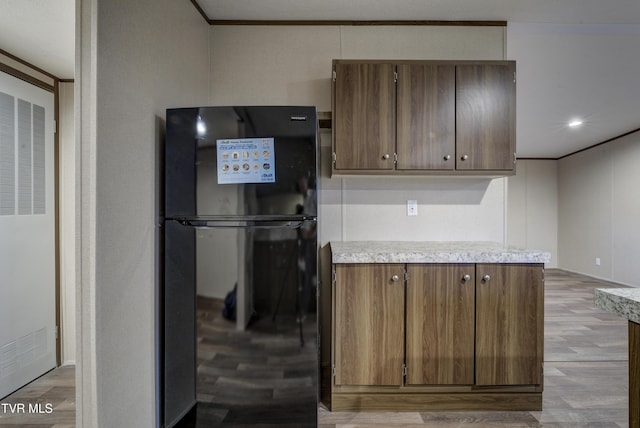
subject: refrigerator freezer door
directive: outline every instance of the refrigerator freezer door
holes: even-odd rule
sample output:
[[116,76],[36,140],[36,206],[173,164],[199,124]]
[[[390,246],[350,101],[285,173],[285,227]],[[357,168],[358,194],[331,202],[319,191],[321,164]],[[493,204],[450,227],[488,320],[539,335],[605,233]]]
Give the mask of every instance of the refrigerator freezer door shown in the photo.
[[317,119],[315,107],[275,106],[250,106],[246,107],[205,107],[174,109],[167,110],[166,161],[166,218],[205,216],[245,216],[296,215],[304,203],[305,188],[315,189],[317,164]]

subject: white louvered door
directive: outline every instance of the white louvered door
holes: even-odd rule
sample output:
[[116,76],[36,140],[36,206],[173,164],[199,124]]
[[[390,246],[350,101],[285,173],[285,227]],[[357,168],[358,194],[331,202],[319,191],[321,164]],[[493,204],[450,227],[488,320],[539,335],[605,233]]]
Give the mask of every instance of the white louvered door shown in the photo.
[[54,183],[54,94],[4,73],[0,72],[0,399],[56,366],[55,298],[55,206]]

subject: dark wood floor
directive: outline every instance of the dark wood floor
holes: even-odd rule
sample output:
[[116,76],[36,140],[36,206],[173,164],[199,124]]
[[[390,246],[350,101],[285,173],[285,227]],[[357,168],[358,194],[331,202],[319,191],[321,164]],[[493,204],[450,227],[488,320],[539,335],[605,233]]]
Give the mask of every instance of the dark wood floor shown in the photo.
[[[320,428],[435,427],[456,427],[468,424],[485,427],[627,427],[628,399],[627,321],[596,309],[593,303],[594,289],[620,286],[556,270],[547,270],[545,286],[545,384],[543,410],[539,412],[427,412],[379,413],[329,412],[321,405],[318,410],[318,422]],[[201,333],[199,340],[199,386],[198,395],[201,426],[220,426],[222,419],[241,427],[252,421],[248,414],[233,408],[242,391],[248,391],[259,401],[267,399],[260,396],[263,386],[255,375],[264,369],[263,362],[253,360],[250,355],[233,360],[234,346],[246,340],[233,326],[220,318],[214,305],[211,310],[201,307],[199,314]],[[63,367],[53,371],[5,399],[0,403],[50,403],[54,413],[42,415],[12,415],[0,409],[0,427],[23,426],[42,428],[64,428],[74,426],[74,367]],[[268,364],[281,367],[274,391],[279,390],[268,401],[291,394],[305,396],[305,385],[312,380],[306,366],[310,351],[302,349],[297,356],[285,355],[271,359]],[[289,346],[299,347],[296,328],[287,323],[278,338]],[[268,426],[296,425],[289,416],[296,412],[296,408],[282,408],[277,420],[266,421]],[[256,332],[254,343],[263,346],[275,346],[265,333]],[[219,393],[236,391],[225,404]],[[306,320],[305,335],[313,333],[313,324]],[[230,373],[245,371],[244,378],[233,379]],[[221,365],[212,364],[215,356],[228,355],[220,359]],[[227,339],[219,342],[219,335],[226,335]]]

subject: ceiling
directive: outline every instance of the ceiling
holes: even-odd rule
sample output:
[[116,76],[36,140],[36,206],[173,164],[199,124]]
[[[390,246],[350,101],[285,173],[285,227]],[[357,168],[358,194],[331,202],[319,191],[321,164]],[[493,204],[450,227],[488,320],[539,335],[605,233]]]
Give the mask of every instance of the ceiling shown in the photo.
[[61,79],[73,79],[74,75],[75,53],[75,0],[0,0],[0,49],[5,51]]
[[214,20],[459,20],[496,20],[520,22],[551,23],[562,24],[597,23],[602,24],[635,23],[640,24],[640,3],[636,0],[535,0],[387,0],[325,0],[319,1],[303,0],[196,0],[208,17]]
[[[640,73],[640,1],[635,0],[481,0],[244,0],[195,0],[210,21],[224,20],[369,21],[386,20],[505,21],[509,23],[507,57],[518,62],[518,107],[517,140],[519,157],[557,158],[631,131],[640,128],[640,86],[635,81]],[[0,0],[0,49],[34,65],[61,79],[73,79],[75,48],[75,0]],[[578,116],[586,122],[573,130],[566,126],[568,120]]]

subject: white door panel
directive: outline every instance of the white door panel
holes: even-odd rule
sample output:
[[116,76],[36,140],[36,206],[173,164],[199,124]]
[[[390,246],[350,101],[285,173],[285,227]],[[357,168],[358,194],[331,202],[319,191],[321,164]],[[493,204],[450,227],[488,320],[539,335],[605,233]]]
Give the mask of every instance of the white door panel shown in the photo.
[[56,366],[55,315],[55,209],[54,186],[54,94],[0,72],[0,399]]

